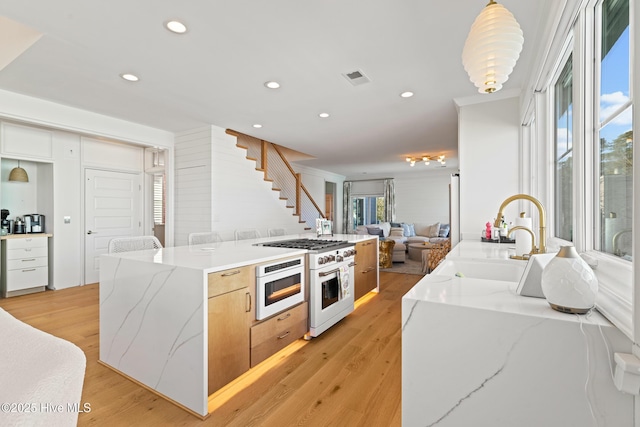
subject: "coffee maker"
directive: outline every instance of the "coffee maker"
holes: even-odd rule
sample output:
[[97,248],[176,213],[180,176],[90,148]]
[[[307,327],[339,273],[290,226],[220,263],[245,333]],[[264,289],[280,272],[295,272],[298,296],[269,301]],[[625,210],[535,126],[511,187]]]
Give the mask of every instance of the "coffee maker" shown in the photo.
[[0,212],[0,216],[1,220],[0,223],[0,227],[3,231],[2,230],[2,234],[11,234],[13,230],[11,230],[11,223],[9,219],[8,221],[8,217],[10,213],[10,211],[6,209],[1,209]]
[[24,215],[25,229],[25,233],[42,233],[45,231],[44,224],[44,215],[38,214],[30,214]]
[[25,234],[25,225],[21,217],[16,217],[14,225],[14,233],[17,234]]

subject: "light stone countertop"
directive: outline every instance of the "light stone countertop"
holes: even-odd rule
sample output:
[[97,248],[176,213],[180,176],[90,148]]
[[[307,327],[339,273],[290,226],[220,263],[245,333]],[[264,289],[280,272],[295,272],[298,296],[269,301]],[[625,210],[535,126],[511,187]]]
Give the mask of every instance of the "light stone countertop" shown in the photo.
[[[243,266],[267,262],[286,257],[305,254],[307,250],[268,247],[255,245],[266,242],[304,238],[316,239],[317,237],[313,232],[304,234],[299,234],[238,241],[228,241],[216,244],[207,244],[188,246],[169,247],[156,250],[145,250],[103,255],[104,256],[135,260],[139,261],[202,270],[205,274]],[[321,236],[321,240],[346,240],[352,243],[367,240],[376,239],[377,236],[361,235],[336,234],[332,236]]]
[[[614,352],[630,353],[631,341],[594,309],[587,315],[566,314],[553,310],[544,298],[527,297],[516,294],[517,282],[490,280],[443,274],[446,270],[442,268],[442,274],[437,270],[421,279],[402,299],[402,422],[408,426],[453,426],[484,425],[499,426],[584,425],[633,426],[633,396],[617,390],[612,379]],[[462,240],[445,259],[463,266],[465,262],[480,260],[483,265],[525,262],[507,259],[511,245]]]
[[[491,280],[443,275],[439,275],[436,268],[435,273],[427,275],[402,298],[412,300],[470,308],[479,309],[579,323],[582,318],[553,310],[544,298],[525,297],[516,293],[518,282],[497,281]],[[526,265],[526,261],[508,259],[512,245],[463,240],[451,250],[445,259],[458,259],[481,260],[487,262],[495,261],[524,264]],[[588,316],[589,323],[605,326],[611,326],[610,322],[603,317],[598,311],[594,310]]]

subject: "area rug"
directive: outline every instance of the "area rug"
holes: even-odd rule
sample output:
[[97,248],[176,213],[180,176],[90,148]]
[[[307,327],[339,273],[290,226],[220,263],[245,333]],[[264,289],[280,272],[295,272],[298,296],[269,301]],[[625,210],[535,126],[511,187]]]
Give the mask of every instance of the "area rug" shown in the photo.
[[384,272],[401,273],[408,274],[425,275],[422,271],[422,261],[417,261],[411,260],[407,258],[404,263],[394,262],[392,268],[380,268],[379,270]]

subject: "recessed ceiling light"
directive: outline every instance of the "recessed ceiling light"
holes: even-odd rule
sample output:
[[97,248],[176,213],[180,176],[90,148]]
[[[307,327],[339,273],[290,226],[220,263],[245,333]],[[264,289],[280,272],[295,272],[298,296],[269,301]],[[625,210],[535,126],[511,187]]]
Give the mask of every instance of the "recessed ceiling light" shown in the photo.
[[129,73],[124,73],[119,76],[125,80],[132,82],[135,82],[139,81],[139,77],[133,74]]
[[268,88],[272,89],[276,89],[280,87],[280,85],[278,82],[274,81],[268,81],[263,84]]
[[258,123],[252,125],[254,126],[252,127],[256,128],[260,128],[263,126],[260,124],[256,124]]
[[320,112],[319,117],[324,118],[326,118],[330,116],[329,113],[324,112],[322,113],[321,114]]
[[181,22],[174,20],[172,20],[165,23],[165,27],[170,31],[177,34],[184,34],[187,30],[187,29],[186,25]]
[[413,96],[414,94],[414,93],[410,91],[406,91],[400,94],[400,96],[404,98],[409,98]]

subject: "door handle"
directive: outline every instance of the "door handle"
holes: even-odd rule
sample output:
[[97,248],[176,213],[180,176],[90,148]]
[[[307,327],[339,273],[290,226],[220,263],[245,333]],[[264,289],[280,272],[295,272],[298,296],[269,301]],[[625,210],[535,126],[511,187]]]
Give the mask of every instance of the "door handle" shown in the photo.
[[91,230],[90,230],[86,233],[90,235],[91,234],[96,234],[98,233]]

